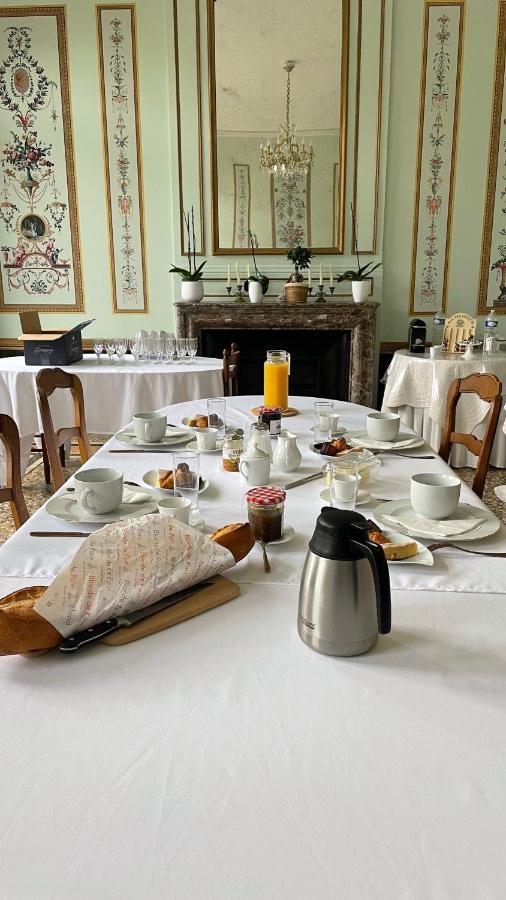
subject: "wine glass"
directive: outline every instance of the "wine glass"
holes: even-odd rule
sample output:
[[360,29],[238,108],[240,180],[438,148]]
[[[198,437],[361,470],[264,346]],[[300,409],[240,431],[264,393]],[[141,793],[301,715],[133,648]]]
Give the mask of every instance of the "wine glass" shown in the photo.
[[171,338],[164,338],[162,346],[162,362],[172,363],[174,360],[174,351],[175,353],[174,340]]
[[126,338],[117,338],[115,342],[116,349],[116,353],[118,357],[120,364],[122,364],[128,347],[128,342]]
[[193,337],[187,339],[187,349],[190,361],[190,362],[194,360],[197,354],[198,346],[198,342],[197,338]]
[[112,359],[116,351],[116,342],[114,338],[107,338],[105,341],[105,346],[106,352],[108,356],[109,363],[112,363]]
[[187,346],[187,338],[177,338],[177,351],[178,361],[183,364],[186,362]]
[[97,357],[97,363],[100,364],[100,357],[104,348],[104,339],[97,337],[93,339],[93,350]]

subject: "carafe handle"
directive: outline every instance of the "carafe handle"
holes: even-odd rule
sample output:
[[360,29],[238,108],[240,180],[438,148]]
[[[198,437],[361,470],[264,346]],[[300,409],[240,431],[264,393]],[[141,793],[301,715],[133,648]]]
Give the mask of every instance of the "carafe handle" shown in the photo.
[[387,561],[381,546],[372,541],[368,537],[366,527],[353,523],[349,529],[357,533],[357,537],[350,540],[351,547],[362,552],[368,560],[372,568],[376,592],[378,628],[379,634],[388,634],[391,629],[391,598],[389,574]]

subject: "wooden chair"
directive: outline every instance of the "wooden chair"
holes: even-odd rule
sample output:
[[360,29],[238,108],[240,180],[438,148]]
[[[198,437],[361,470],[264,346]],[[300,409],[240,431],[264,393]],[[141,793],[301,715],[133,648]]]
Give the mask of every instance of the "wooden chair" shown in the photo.
[[238,378],[240,353],[238,345],[232,342],[230,349],[226,348],[223,351],[223,378],[224,396],[237,396],[239,387]]
[[[447,403],[445,423],[439,453],[442,459],[448,462],[450,456],[452,444],[462,444],[479,459],[472,487],[477,496],[482,497],[491,453],[493,445],[502,404],[502,383],[494,374],[484,373],[474,373],[464,378],[454,380],[450,386]],[[456,409],[458,401],[461,395],[470,393],[478,394],[479,398],[491,404],[488,421],[483,439],[479,439],[473,435],[455,432]]]
[[29,515],[23,493],[20,464],[20,445],[19,432],[15,421],[8,415],[0,413],[0,440],[5,448],[6,466],[6,486],[0,488],[0,502],[9,502],[16,529],[29,519]]
[[[43,428],[43,443],[49,463],[53,485],[55,490],[61,487],[66,480],[59,451],[68,439],[76,437],[82,462],[88,461],[92,453],[86,426],[83,390],[81,382],[77,375],[66,372],[59,368],[44,368],[38,372],[36,380],[40,410]],[[49,405],[48,399],[57,389],[65,389],[70,390],[74,404],[75,424],[71,427],[62,428],[55,432]]]

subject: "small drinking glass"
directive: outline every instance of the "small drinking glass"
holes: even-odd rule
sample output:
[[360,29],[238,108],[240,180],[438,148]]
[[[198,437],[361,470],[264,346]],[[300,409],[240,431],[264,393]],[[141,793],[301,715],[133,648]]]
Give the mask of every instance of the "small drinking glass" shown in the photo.
[[100,357],[103,351],[104,347],[104,339],[98,337],[93,339],[93,350],[97,357],[97,363],[100,364]]
[[341,460],[331,460],[329,465],[330,473],[330,503],[332,507],[350,511],[354,511],[356,507],[359,485],[361,477],[359,473],[357,461],[343,459]]
[[272,457],[272,450],[269,426],[265,423],[252,423],[250,427],[248,449],[259,449],[267,453]]
[[117,338],[115,342],[116,349],[116,353],[118,357],[120,364],[123,363],[124,358],[126,354],[128,347],[128,342],[126,338]]
[[226,400],[223,398],[209,398],[207,404],[208,426],[217,429],[217,444],[221,445],[223,442],[225,434],[226,422]]
[[333,402],[321,401],[314,402],[314,443],[327,442],[331,440]]
[[108,337],[105,341],[105,347],[108,358],[109,363],[112,363],[114,355],[116,351],[116,342],[114,338],[110,339]]
[[184,450],[173,453],[173,470],[175,477],[175,488],[180,495],[190,500],[193,511],[198,512],[199,508],[199,503],[198,499],[199,491],[199,463],[200,457],[197,451]]

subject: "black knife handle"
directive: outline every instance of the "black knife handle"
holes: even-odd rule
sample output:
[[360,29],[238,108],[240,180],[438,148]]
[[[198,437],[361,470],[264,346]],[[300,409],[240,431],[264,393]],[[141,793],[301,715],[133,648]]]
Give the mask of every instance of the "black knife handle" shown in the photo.
[[118,629],[120,625],[117,618],[112,617],[102,622],[84,630],[64,640],[58,645],[58,649],[63,652],[72,652],[77,650],[81,647],[91,642],[102,638],[106,635]]

